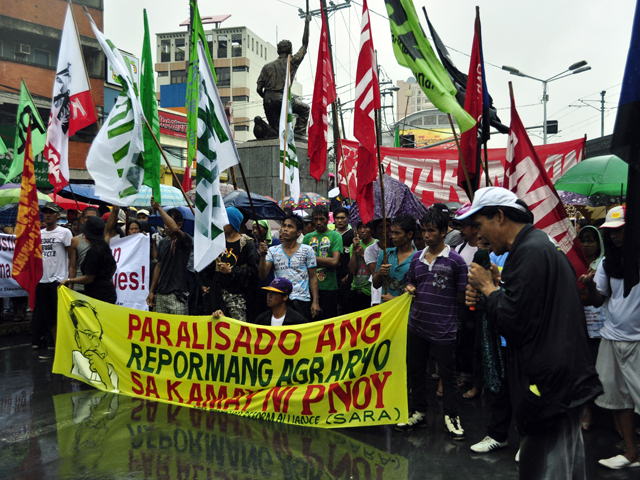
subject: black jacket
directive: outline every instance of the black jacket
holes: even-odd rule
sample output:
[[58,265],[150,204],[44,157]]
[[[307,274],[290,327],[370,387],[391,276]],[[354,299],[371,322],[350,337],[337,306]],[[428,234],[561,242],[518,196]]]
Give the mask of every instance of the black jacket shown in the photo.
[[[283,323],[283,326],[296,325],[308,323],[308,319],[299,313],[294,309],[288,306],[286,313]],[[271,326],[272,310],[270,309],[258,315],[253,321],[249,322],[256,325],[267,326]]]
[[[565,254],[550,239],[547,234],[527,224],[517,235],[502,271],[503,290],[496,291],[487,298],[487,309],[499,332],[507,340],[508,374],[509,386],[518,430],[522,436],[552,429],[563,414],[597,396],[603,392],[588,346],[588,337],[584,313],[575,272]],[[532,384],[540,391],[540,397],[531,390]]]

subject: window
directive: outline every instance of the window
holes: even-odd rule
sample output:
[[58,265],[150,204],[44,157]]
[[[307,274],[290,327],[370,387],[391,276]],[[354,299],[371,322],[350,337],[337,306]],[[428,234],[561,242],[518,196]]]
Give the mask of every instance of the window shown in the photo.
[[168,72],[164,71],[165,72],[158,72],[158,77],[164,77],[168,76]]
[[218,51],[217,58],[227,58],[227,36],[225,35],[218,35]]
[[437,125],[437,116],[435,115],[427,115],[423,117],[423,124],[426,125]]
[[418,126],[418,125],[422,125],[422,119],[414,119],[416,120],[412,120],[408,123],[411,125]]
[[48,66],[50,65],[50,52],[43,50],[38,49],[34,49],[34,63],[41,65]]
[[231,78],[230,67],[220,67],[215,69],[216,73],[217,81],[217,85],[219,88],[230,87],[230,82]]
[[179,39],[175,39],[175,52],[174,57],[176,62],[185,60],[185,41],[184,37]]
[[187,81],[187,74],[186,70],[177,70],[171,72],[171,84],[175,84],[186,83]]
[[233,96],[233,101],[236,102],[248,102],[249,100],[249,96],[247,95],[243,95],[239,96]]
[[214,37],[213,34],[207,34],[206,37],[207,44],[209,49],[209,52],[212,53],[213,51],[213,41]]
[[227,104],[230,100],[230,97],[226,96],[227,97],[221,97],[221,102],[225,108]]
[[241,57],[242,55],[242,35],[240,34],[234,34],[231,36],[232,42],[232,56],[235,57]]
[[249,67],[247,66],[234,66],[233,68],[233,72],[247,72],[249,71]]
[[249,131],[249,126],[247,125],[238,125],[234,127],[235,132],[236,131]]
[[262,59],[263,55],[263,47],[264,46],[260,45],[260,56]]
[[161,62],[170,62],[171,60],[170,49],[171,51],[171,41],[167,39],[163,39],[165,40],[161,40]]
[[252,38],[251,41],[251,46],[252,52],[255,52],[254,38]]

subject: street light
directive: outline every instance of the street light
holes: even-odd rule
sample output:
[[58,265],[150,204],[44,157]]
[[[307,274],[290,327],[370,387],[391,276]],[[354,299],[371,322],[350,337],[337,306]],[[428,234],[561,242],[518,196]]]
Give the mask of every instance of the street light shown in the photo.
[[547,103],[548,99],[547,90],[547,84],[553,81],[590,70],[592,68],[586,64],[588,62],[583,60],[572,64],[568,69],[545,80],[540,79],[523,73],[516,68],[505,65],[501,68],[513,75],[529,78],[541,82],[543,85],[543,102],[544,108],[543,131],[543,144],[547,145]]

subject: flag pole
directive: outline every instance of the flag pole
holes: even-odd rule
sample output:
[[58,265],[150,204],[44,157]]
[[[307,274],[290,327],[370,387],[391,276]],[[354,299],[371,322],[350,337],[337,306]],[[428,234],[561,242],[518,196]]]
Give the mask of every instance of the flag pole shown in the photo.
[[493,186],[493,184],[490,178],[489,171],[488,155],[488,151],[487,142],[485,142],[483,146],[484,150],[485,167],[486,186]]
[[[385,194],[383,178],[383,174],[384,174],[382,166],[380,148],[380,132],[378,119],[379,113],[374,107],[374,119],[376,135],[377,158],[378,166],[379,179],[381,190],[381,205],[383,217],[383,264],[388,264],[387,246],[387,220],[386,213]],[[384,294],[388,293],[388,278],[386,275],[383,280],[383,292]]]
[[[73,191],[71,185],[71,183],[68,183],[69,189],[76,204],[78,211],[81,211],[79,204],[74,192]],[[54,193],[54,195],[59,195],[55,193]]]
[[464,174],[469,191],[470,200],[473,201],[474,193],[471,184],[470,179],[466,165],[460,145],[459,140],[453,121],[452,115],[448,112],[448,117],[452,130],[455,140],[456,145],[459,153],[460,161],[462,165]]
[[195,216],[195,212],[191,203],[186,194],[173,169],[166,156],[164,151],[161,146],[150,125],[147,120],[146,117],[142,116],[147,127],[151,134],[163,157],[167,166],[171,172],[173,177],[175,181],[178,185],[193,215]]
[[258,219],[252,199],[250,191],[246,177],[244,173],[243,167],[241,162],[238,163],[238,164],[240,171],[246,190],[248,198],[253,215],[253,219],[257,221]]
[[[285,117],[284,140],[284,147],[282,159],[282,170],[283,174],[282,179],[282,208],[284,208],[285,190],[286,161],[287,155],[287,143],[288,121],[288,112],[289,104],[288,102],[289,98],[290,80],[289,77],[286,81],[285,85],[288,85],[289,89],[282,94],[286,94],[285,105]],[[289,74],[290,62],[290,54],[287,61],[287,74]]]
[[[486,138],[483,145],[484,155],[484,163],[483,167],[485,171],[486,186],[493,186],[490,177],[489,173],[488,152],[487,142]],[[480,13],[479,6],[476,6],[476,29],[478,33],[480,49],[482,54],[482,39],[480,19]],[[486,111],[484,103],[483,105],[483,111],[482,126],[483,134],[481,138],[484,138],[484,127],[489,119],[485,118],[484,117]],[[484,70],[484,60],[481,55],[482,74],[482,78],[485,79]],[[486,82],[482,81],[483,89]],[[483,91],[483,99],[486,92]]]
[[[87,70],[86,65],[84,58],[84,55],[80,55],[82,59],[85,75],[89,89],[91,98],[98,127],[102,126],[95,102],[93,98],[93,92]],[[74,25],[74,30],[82,53],[82,44],[80,40],[77,24],[73,10],[73,4],[72,0],[68,0],[71,8],[70,9]],[[86,14],[89,15],[89,12],[86,6],[83,5],[82,7]]]

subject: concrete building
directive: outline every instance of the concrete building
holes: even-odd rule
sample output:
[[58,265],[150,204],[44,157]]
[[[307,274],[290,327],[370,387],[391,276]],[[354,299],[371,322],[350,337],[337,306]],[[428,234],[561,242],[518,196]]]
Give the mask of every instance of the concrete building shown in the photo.
[[[217,16],[202,16],[202,20],[217,76],[218,88],[223,104],[232,101],[233,120],[232,125],[237,143],[242,143],[255,138],[253,134],[254,118],[258,116],[265,117],[262,105],[262,98],[256,93],[256,83],[263,66],[277,58],[276,47],[259,37],[246,26],[225,28],[220,26],[230,15]],[[157,62],[154,67],[158,75],[156,82],[161,107],[186,113],[185,104],[189,54],[188,48],[189,42],[187,29],[189,24],[188,20],[179,24],[184,30],[157,34]],[[295,81],[292,86],[292,94],[302,96],[302,85]]]
[[429,100],[414,77],[409,77],[406,82],[402,80],[396,81],[396,84],[399,89],[396,96],[397,118],[401,119],[408,115],[425,110],[433,109],[434,107]]
[[[68,4],[67,0],[52,0],[40,1],[32,0],[8,1],[0,1],[0,134],[11,151],[0,158],[0,171],[7,174],[13,155],[13,139],[22,78],[25,82],[46,127],[48,122],[62,29]],[[87,6],[99,30],[103,29],[104,0],[74,0],[73,7],[79,33],[82,50],[90,81],[93,100],[97,108],[98,116],[102,117],[104,102],[104,56],[90,26],[89,21],[81,6]],[[70,177],[72,181],[86,182],[91,180],[86,170],[85,159],[92,141],[99,127],[95,124],[78,132],[70,139],[69,148]],[[46,162],[40,154],[36,159],[36,173],[38,188],[49,188]]]

